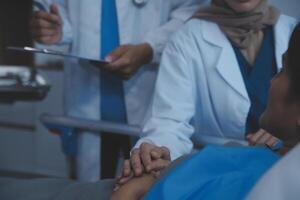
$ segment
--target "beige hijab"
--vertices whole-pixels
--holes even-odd
[[[253,64],[260,49],[263,39],[263,29],[270,25],[274,25],[278,21],[279,15],[279,11],[274,7],[269,5],[266,0],[262,0],[256,8],[249,12],[245,13],[238,13],[229,7],[224,0],[212,0],[212,4],[210,6],[204,7],[197,11],[193,17],[210,21],[217,23],[222,31],[223,31],[235,47],[240,48],[247,59],[251,64]]]

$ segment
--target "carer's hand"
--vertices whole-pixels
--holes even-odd
[[[169,150],[165,147],[158,147],[154,145],[146,143],[143,143],[138,149],[134,149],[132,152],[130,160],[126,160],[124,163],[122,174],[118,179],[118,185],[122,185],[129,181],[129,180],[135,176],[140,176],[144,174],[145,173],[151,173],[156,176],[158,175],[160,171],[164,169],[171,163],[171,159]]]
[[[280,140],[272,135],[266,131],[262,129],[261,129],[257,132],[252,134],[248,134],[247,137],[247,139],[249,143],[251,146],[260,145],[260,144],[265,145],[271,148],[279,142]]]
[[[38,11],[34,12],[30,22],[30,29],[33,39],[40,43],[47,44],[53,44],[57,43],[61,40],[62,36],[62,20],[59,14],[58,7],[56,4],[51,4],[49,13],[44,11]]]
[[[123,45],[119,47],[112,52],[106,57],[106,61],[110,62],[111,63],[103,67],[104,69],[109,71],[115,74],[119,75],[124,79],[128,80],[129,79],[137,72],[139,68],[145,64],[149,63],[152,59],[153,55],[153,51],[151,46],[147,43],[142,43],[144,44],[132,45]]]

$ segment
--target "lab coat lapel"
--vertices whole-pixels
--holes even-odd
[[[203,25],[203,36],[206,41],[211,44],[213,48],[217,48],[215,52],[218,52],[220,55],[213,56],[218,59],[216,66],[216,68],[220,75],[230,87],[231,87],[243,97],[247,100],[249,99],[244,83],[242,75],[233,49],[229,41],[226,36],[222,33],[217,25],[213,23],[208,22]]]

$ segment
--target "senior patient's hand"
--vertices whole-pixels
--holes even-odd
[[[58,8],[56,4],[51,4],[50,9],[50,13],[42,11],[38,11],[34,12],[32,18],[30,22],[30,28],[33,38],[34,39],[38,42],[45,44],[54,44],[60,41],[62,37],[62,20],[59,14]]]
[[[259,131],[253,134],[249,134],[247,135],[247,139],[249,143],[251,146],[260,145],[260,144],[265,145],[271,148],[275,145],[280,141],[279,139],[273,136],[269,133],[266,131],[262,129],[259,130]]]
[[[122,174],[118,179],[118,185],[122,185],[124,184],[133,177],[135,176],[137,177],[141,176],[145,173],[151,173],[156,176],[158,176],[160,171],[166,168],[171,163],[171,159],[169,150],[165,147],[159,147],[151,144],[145,143],[143,143],[138,149],[134,149],[132,152],[130,160],[125,160]]]
[[[123,45],[119,47],[112,52],[106,57],[106,61],[110,62],[111,63],[105,66],[99,66],[102,68],[115,74],[119,75],[124,79],[130,79],[138,70],[142,65],[149,63],[152,59],[153,55],[153,51],[151,46],[147,43],[142,43],[144,44],[133,45],[129,44],[127,45]]]
[[[150,189],[153,184],[155,183],[156,179],[152,175],[148,174],[144,174],[144,175],[140,177],[136,177],[127,182],[126,184],[122,186],[116,191],[114,191],[111,197],[111,200],[138,200],[142,198]]]

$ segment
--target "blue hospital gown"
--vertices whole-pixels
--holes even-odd
[[[234,147],[208,146],[188,160],[182,163],[168,174],[167,176],[156,183],[145,197],[146,200],[190,200],[237,200],[244,199],[257,181],[280,157],[268,149],[264,148]]]

